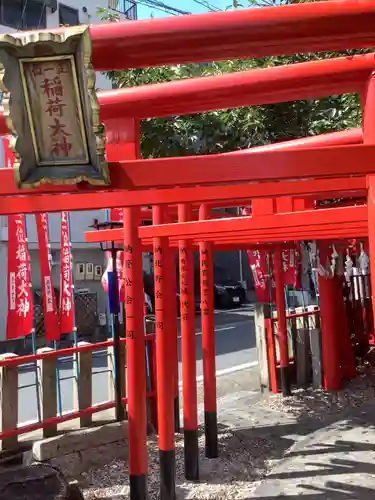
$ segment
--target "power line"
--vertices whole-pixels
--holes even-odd
[[[191,12],[185,11],[182,10],[167,4],[159,0],[138,0],[137,3],[148,7],[154,8],[157,10],[168,13],[174,15],[187,15],[191,14]]]
[[[36,29],[40,29],[42,21],[43,21],[43,16],[45,15],[46,17],[47,13],[47,10],[46,12],[47,6],[47,0],[44,0],[40,15],[38,24],[38,28]]]
[[[218,7],[212,4],[205,0],[193,0],[193,2],[206,8],[210,11],[215,12],[220,12],[223,10]]]
[[[28,4],[28,0],[25,0],[25,1],[22,6],[22,9],[20,18],[18,24],[17,30],[18,32],[21,28],[23,23],[26,10],[27,4]]]

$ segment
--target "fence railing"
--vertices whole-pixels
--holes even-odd
[[[316,306],[309,306],[287,310],[288,345],[291,376],[292,380],[300,387],[304,387],[310,383],[317,388],[322,386],[322,364],[320,318],[320,309]],[[256,312],[256,330],[259,366],[260,366],[261,387],[267,387],[273,392],[278,392],[279,383],[278,368],[280,362],[279,341],[277,323],[277,312],[271,310],[268,304],[258,304]]]
[[[21,435],[40,430],[43,437],[51,437],[57,434],[59,424],[76,419],[75,428],[91,426],[94,413],[106,411],[115,407],[115,376],[113,354],[113,340],[93,344],[82,342],[73,347],[62,349],[43,348],[38,350],[36,354],[21,356],[9,352],[0,356],[0,439],[2,450],[16,448]],[[147,359],[148,391],[147,396],[155,402],[156,395],[154,333],[147,333],[145,337]],[[123,392],[120,397],[125,408],[127,403],[126,390],[126,339],[121,339],[123,375]],[[62,401],[61,392],[61,383],[70,379],[73,385],[64,395],[71,398],[71,404]],[[102,394],[106,394],[108,399],[96,403],[92,402],[98,391],[100,386]],[[24,415],[28,416],[32,406],[37,407],[37,419],[25,419]],[[23,392],[34,387],[33,394],[23,399]],[[71,365],[71,374],[65,375],[67,363]],[[96,370],[95,364],[104,365],[105,370]],[[100,373],[102,377],[101,385],[95,379]],[[97,362],[99,356],[94,353],[100,353],[101,363]],[[21,413],[22,403],[25,407]],[[34,381],[29,382],[34,376]],[[20,383],[25,379],[26,383]],[[71,407],[64,411],[67,406]]]
[[[372,308],[371,278],[370,274],[358,274],[351,276],[350,281],[345,283],[344,294],[348,319],[351,333],[355,337],[357,345],[357,354],[361,356],[367,353],[368,345],[375,345],[374,325],[374,321]]]

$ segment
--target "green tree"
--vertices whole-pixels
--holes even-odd
[[[263,106],[245,107],[186,116],[144,120],[141,127],[141,147],[143,157],[176,156],[225,152],[275,142],[338,130],[359,125],[362,118],[358,95],[351,94],[313,100],[299,101]],[[300,62],[357,53],[362,51],[348,51],[325,54],[298,54],[291,56],[214,62],[209,64],[198,64],[167,66],[108,72],[107,75],[116,87],[136,86],[187,78],[214,75]],[[254,6],[299,3],[305,0],[249,0],[249,4]],[[116,22],[117,18],[102,11],[101,16]],[[244,2],[234,2],[232,8],[240,8]]]

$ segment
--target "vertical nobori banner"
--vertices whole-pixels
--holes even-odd
[[[48,213],[40,213],[35,215],[37,230],[39,249],[41,279],[41,283],[43,298],[43,305],[45,332],[47,341],[51,342],[59,339],[60,335],[60,330],[57,310],[55,293],[53,285],[50,261],[51,263],[50,246],[49,248]]]
[[[75,327],[74,300],[73,291],[72,260],[69,224],[69,212],[61,212],[61,219],[60,264],[60,334],[71,333],[74,331]]]
[[[8,267],[7,278],[8,308],[6,338],[9,339],[19,338],[32,333],[33,329],[33,305],[30,280],[30,261],[27,244],[24,215],[20,214],[8,216]],[[14,155],[9,147],[9,137],[3,138],[5,168],[13,168],[14,160]]]
[[[275,285],[273,276],[268,276],[268,270],[270,266],[268,261],[269,257],[269,251],[261,249],[247,250],[248,261],[253,277],[254,287],[256,292],[257,300],[262,303],[267,303],[270,299],[275,300]],[[282,263],[283,279],[284,285],[291,285],[297,289],[301,288],[300,277],[300,263],[298,260],[298,252],[292,247],[287,249],[282,249]],[[251,209],[245,206],[242,210],[242,216],[251,216]],[[270,245],[270,251],[273,249]]]

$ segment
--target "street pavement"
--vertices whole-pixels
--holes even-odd
[[[215,312],[216,365],[217,372],[226,373],[244,365],[255,364],[257,359],[254,321],[253,316],[253,306],[249,305],[237,309]],[[38,413],[36,391],[36,379],[35,372],[30,370],[19,373],[19,422],[23,423],[38,420]],[[95,355],[93,362],[93,405],[108,400],[108,368],[107,357],[103,351]],[[73,410],[73,400],[74,368],[71,359],[60,363],[60,369],[61,405],[63,413]],[[196,322],[197,374],[197,378],[202,376],[202,354],[200,322],[201,318],[197,315]],[[181,356],[180,349],[181,340],[179,334],[179,370],[181,379]]]

